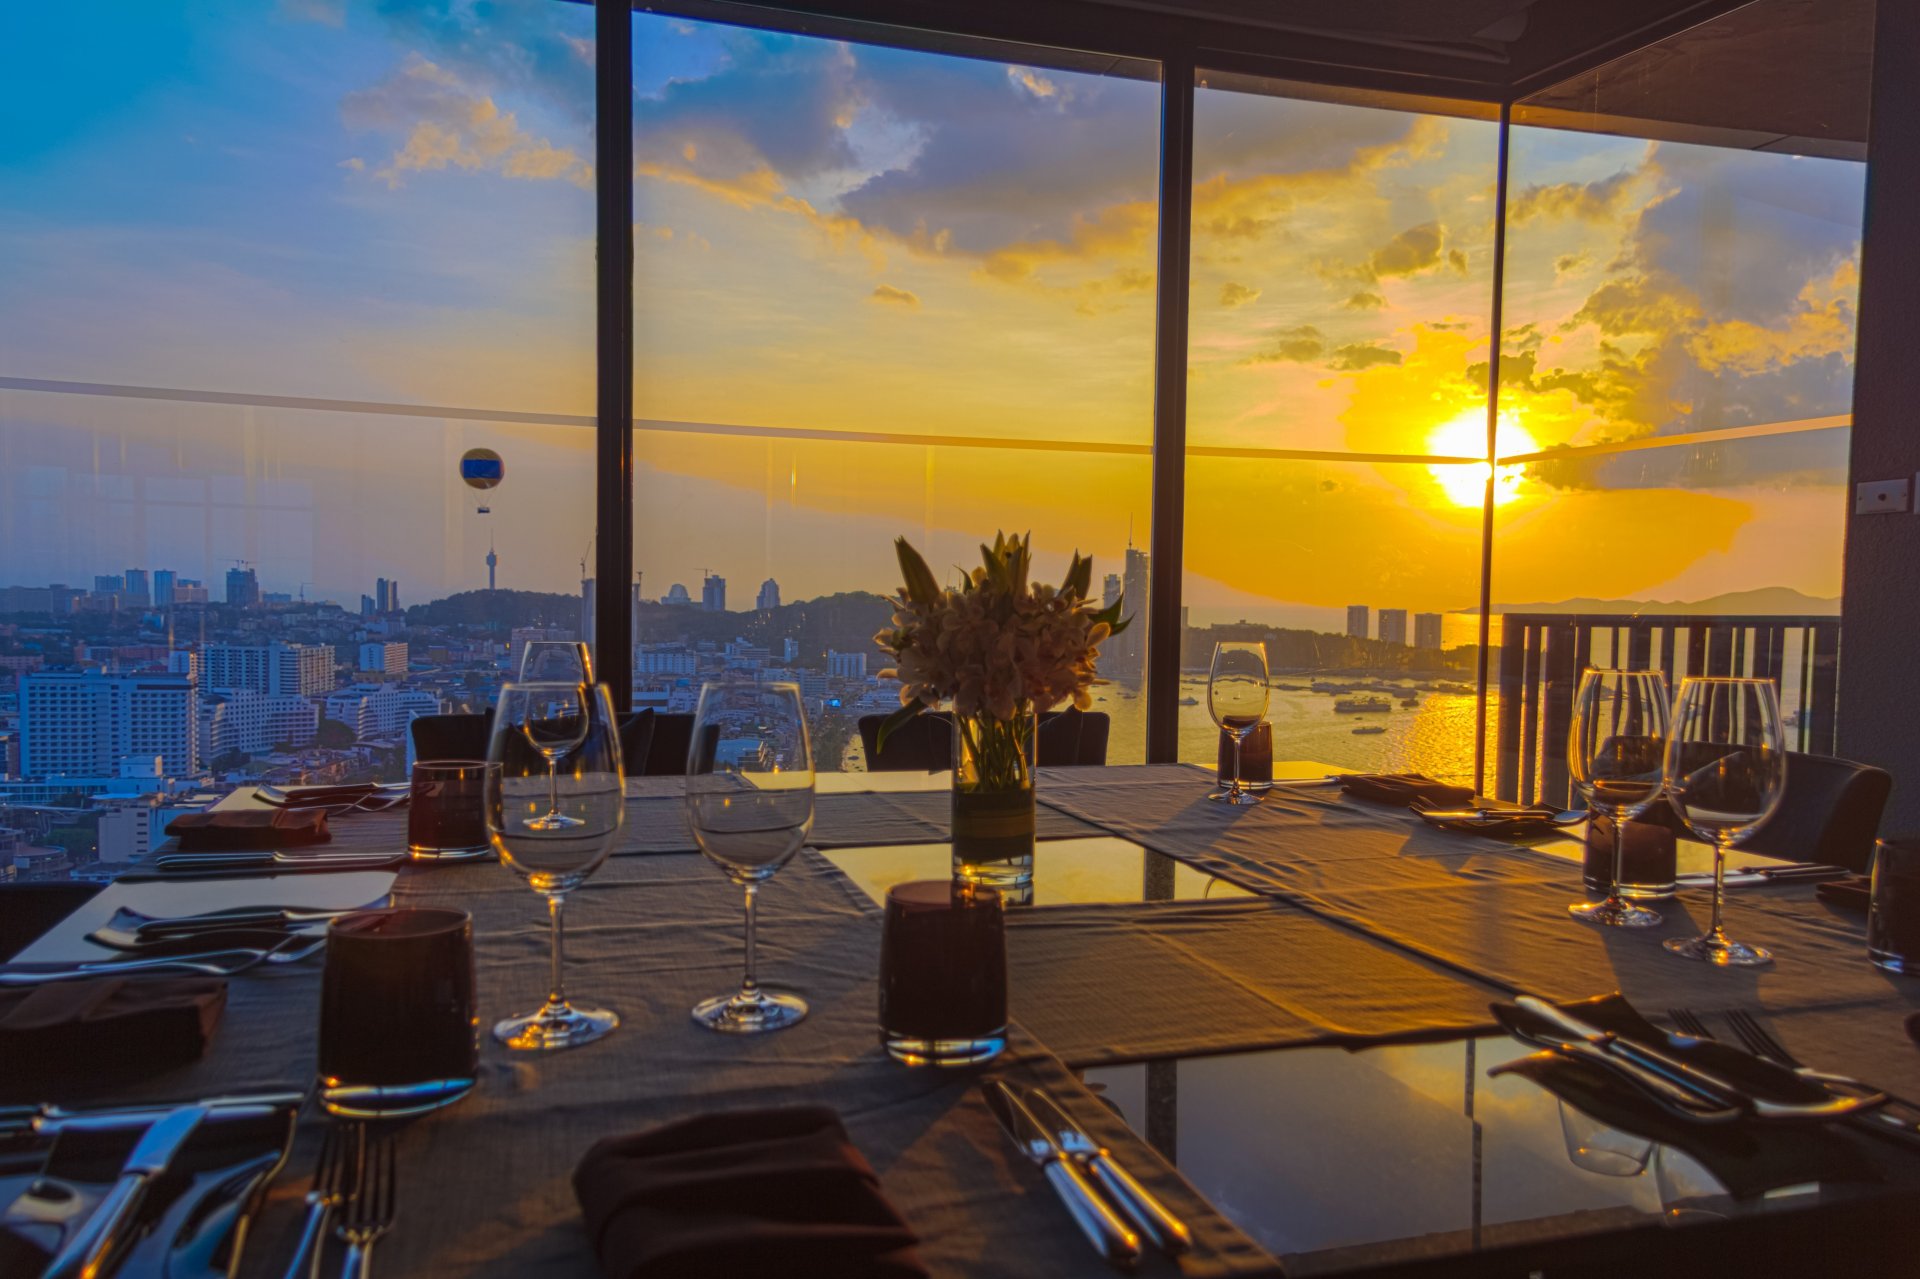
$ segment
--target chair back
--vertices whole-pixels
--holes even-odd
[[[623,723],[623,753],[626,759],[626,771],[629,776],[658,776],[685,775],[695,719],[692,713],[671,713],[649,710],[630,718],[650,717],[651,733],[644,756],[626,752],[626,729]],[[635,764],[636,758],[644,758],[644,766]]]
[[[656,710],[650,708],[627,715],[619,721],[619,735],[623,770],[626,776],[644,776],[650,760],[651,748],[657,725]]]
[[[1042,767],[1078,766],[1084,765],[1097,766],[1105,765],[1110,732],[1110,715],[1105,712],[1085,712],[1071,708],[1066,711],[1041,715],[1038,727],[1037,764]]]
[[[419,761],[462,760],[485,761],[488,757],[493,712],[490,707],[486,712],[424,715],[416,717],[409,726],[414,760]]]
[[[54,881],[0,884],[0,962],[11,959],[98,893],[103,886],[91,883]]]
[[[887,717],[879,714],[859,717],[858,724],[869,772],[903,771],[937,772],[952,769],[952,721],[945,712],[924,712],[889,735],[884,752],[878,746],[879,729]]]
[[[1835,757],[1787,752],[1786,786],[1782,801],[1774,816],[1739,846],[1745,850],[1794,860],[1841,866],[1864,874],[1870,867],[1880,822],[1893,785],[1890,775],[1879,768]]]

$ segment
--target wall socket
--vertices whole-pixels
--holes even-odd
[[[1904,513],[1911,509],[1911,481],[1904,479],[1860,482],[1856,486],[1855,514]]]

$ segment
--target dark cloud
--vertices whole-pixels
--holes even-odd
[[[1433,267],[1440,262],[1445,230],[1436,220],[1405,229],[1371,255],[1367,266],[1374,277],[1379,278],[1413,275]]]
[[[1334,350],[1332,359],[1327,366],[1337,371],[1356,371],[1380,365],[1398,365],[1403,361],[1402,353],[1394,349],[1371,343],[1359,343],[1340,346]]]
[[[1261,293],[1261,289],[1230,281],[1223,284],[1220,296],[1220,305],[1229,308],[1244,305],[1257,299]]]
[[[1272,344],[1262,351],[1245,359],[1240,363],[1251,365],[1282,362],[1307,363],[1317,361],[1326,351],[1325,338],[1319,329],[1311,324],[1276,330],[1271,336]]]
[[[1342,309],[1358,311],[1377,310],[1385,307],[1387,301],[1379,293],[1363,290],[1352,293],[1341,305]]]
[[[874,289],[870,296],[873,301],[916,309],[922,304],[917,293],[880,282]]]
[[[1622,170],[1607,177],[1589,182],[1567,182],[1529,186],[1508,202],[1509,223],[1519,224],[1538,218],[1574,218],[1595,222],[1613,221],[1625,210],[1638,170]]]

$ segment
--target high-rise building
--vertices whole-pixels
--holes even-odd
[[[488,572],[488,590],[493,591],[496,587],[496,573],[498,557],[491,543],[485,560]]]
[[[581,587],[581,603],[578,633],[589,637],[595,633],[595,617],[596,599],[595,578],[582,578]]]
[[[190,579],[177,579],[174,588],[174,603],[179,604],[209,604],[209,590],[201,581]]]
[[[781,600],[780,589],[777,582],[770,577],[762,583],[756,599],[756,608],[763,611],[781,608]]]
[[[130,607],[145,608],[151,606],[155,601],[150,589],[147,570],[141,569],[127,569],[124,575],[123,605]]]
[[[98,778],[116,776],[128,760],[158,760],[164,776],[183,777],[197,773],[200,763],[195,681],[192,677],[174,674],[117,675],[94,671],[40,671],[25,675],[20,682],[21,773],[31,781],[55,775]]]
[[[1414,638],[1414,646],[1419,649],[1440,650],[1443,646],[1443,616],[1438,613],[1417,613],[1413,615]]]
[[[209,761],[231,753],[262,756],[282,744],[298,747],[310,744],[316,735],[318,712],[316,701],[303,697],[262,694],[248,688],[207,691],[200,700],[201,738],[204,753]]]
[[[334,685],[334,651],[330,646],[275,643],[268,645],[207,644],[200,647],[200,681],[207,689],[248,689],[264,694],[312,697],[327,693]]]
[[[867,654],[863,652],[843,652],[828,650],[828,672],[831,677],[843,679],[865,679],[867,671]]]
[[[726,582],[724,578],[715,574],[709,573],[704,576],[702,592],[702,608],[707,611],[726,611]]]
[[[93,593],[99,596],[111,596],[117,599],[124,593],[126,586],[124,575],[95,575]]]
[[[1381,642],[1402,645],[1407,645],[1408,629],[1408,615],[1406,609],[1390,609],[1382,608],[1377,611],[1378,625],[1378,638]]]
[[[408,670],[409,658],[408,644],[401,642],[368,642],[360,645],[357,669],[361,671],[396,676],[405,676]]]
[[[1121,679],[1138,680],[1144,675],[1148,624],[1146,614],[1149,590],[1150,555],[1129,545],[1125,552],[1119,597],[1124,599],[1123,614],[1133,619],[1125,631],[1108,641],[1102,648],[1101,672]],[[1107,589],[1113,589],[1110,578]]]
[[[165,608],[175,603],[175,592],[177,576],[174,570],[157,570],[153,573],[152,584],[152,601],[155,606]]]
[[[344,723],[354,730],[357,741],[401,737],[414,717],[440,713],[441,703],[434,694],[420,689],[404,688],[391,683],[357,684],[330,694],[325,700],[326,718]]]
[[[1346,636],[1364,639],[1369,638],[1369,607],[1365,605],[1347,605]]]
[[[1120,574],[1110,573],[1105,576],[1102,603],[1103,608],[1110,607],[1123,596],[1123,580]]]
[[[360,616],[367,617],[374,615],[376,611],[376,605],[374,597],[362,593],[360,600]]]
[[[249,567],[234,567],[226,572],[226,603],[233,606],[250,607],[260,603],[260,593],[256,571]]]

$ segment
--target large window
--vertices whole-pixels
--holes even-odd
[[[938,569],[971,567],[996,529],[1032,533],[1040,571],[1057,580],[1075,549],[1094,556],[1096,575],[1125,583],[1134,547],[1129,606],[1142,622],[1109,656],[1102,706],[1116,714],[1110,759],[1143,758],[1144,549],[1149,541],[1159,85],[1033,64],[882,48],[635,15],[635,92],[635,543],[641,595],[637,698],[689,710],[702,675],[731,663],[798,678],[809,695],[822,767],[863,767],[855,721],[898,707],[871,636],[885,624],[898,575],[892,540],[906,535]]]
[[[591,9],[543,0],[443,9],[345,0],[295,3],[114,4],[86,16],[45,4],[8,13],[9,67],[0,89],[0,441],[0,651],[21,682],[5,709],[12,765],[0,819],[23,847],[63,849],[68,865],[138,852],[154,814],[99,826],[103,794],[137,808],[172,790],[245,778],[320,779],[401,772],[408,717],[427,709],[484,703],[504,671],[516,627],[579,633],[581,558],[593,538],[593,149]],[[507,478],[492,491],[468,487],[457,466],[472,448],[498,454]],[[129,714],[125,680],[168,689],[163,727]],[[100,716],[60,713],[72,695]]]

